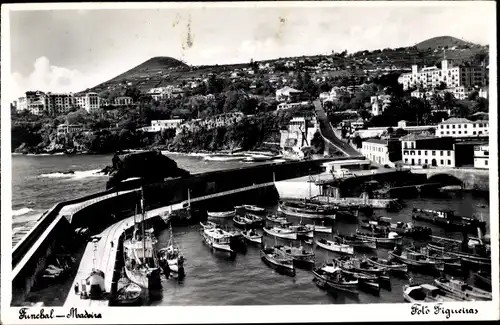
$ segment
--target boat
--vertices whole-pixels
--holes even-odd
[[[376,232],[368,233],[364,233],[358,230],[356,231],[355,237],[362,240],[370,241],[375,242],[377,246],[388,246],[393,247],[398,244],[402,244],[402,237],[398,235],[398,234],[394,232],[382,233],[374,233]]]
[[[304,226],[314,232],[321,233],[332,233],[333,231],[332,227],[330,226],[319,225],[311,224],[305,224]]]
[[[273,248],[263,248],[260,252],[261,258],[266,264],[277,271],[277,272],[286,274],[291,276],[295,276],[295,267],[293,263],[293,259],[287,256],[282,252]]]
[[[263,235],[258,233],[253,229],[249,229],[249,230],[242,231],[241,233],[244,239],[248,242],[256,244],[262,244],[263,242]]]
[[[206,223],[200,222],[200,226],[204,229],[209,229],[216,228],[219,226],[216,223],[209,221],[204,222]]]
[[[125,272],[127,277],[133,282],[145,289],[152,290],[160,289],[162,287],[160,277],[161,271],[159,264],[157,253],[154,247],[157,241],[152,229],[145,231],[145,221],[144,198],[143,191],[141,187],[141,209],[142,221],[141,223],[142,229],[139,228],[139,224],[135,220],[136,213],[134,216],[134,226],[133,233],[131,238],[125,238],[123,245],[123,251],[125,266]]]
[[[425,271],[429,271],[433,272],[438,271],[444,271],[444,263],[431,260],[424,255],[420,253],[411,251],[407,249],[400,250],[396,249],[393,251],[389,252],[390,257],[394,259],[410,266],[418,268]]]
[[[463,262],[474,267],[485,268],[491,267],[491,248],[481,242],[483,241],[479,239],[469,239],[466,235],[463,241],[453,240],[436,236],[432,236],[433,241],[427,244],[427,248],[431,251],[445,253],[452,256],[458,257]]]
[[[241,216],[237,215],[234,218],[233,216],[233,221],[235,226],[241,228],[246,229],[249,224],[247,219]]]
[[[324,265],[313,269],[312,272],[314,276],[321,284],[341,291],[345,291],[351,293],[357,293],[359,281],[351,276],[344,274],[340,268],[333,266],[328,265]]]
[[[288,228],[296,232],[298,237],[307,238],[313,238],[314,236],[313,230],[300,224],[298,225],[287,225],[286,228]]]
[[[492,300],[492,293],[478,288],[468,284],[464,281],[453,279],[440,278],[434,280],[434,284],[438,287],[444,290],[465,300],[472,301],[487,301]]]
[[[296,240],[297,238],[297,232],[294,231],[288,228],[284,228],[275,226],[276,227],[265,227],[263,228],[264,232],[272,236],[288,239]]]
[[[315,254],[313,250],[305,250],[302,246],[298,247],[289,246],[281,245],[275,245],[274,248],[282,252],[286,256],[293,259],[294,264],[298,265],[302,265],[309,266],[314,265],[315,261]]]
[[[438,252],[439,251],[430,250],[427,246],[423,246],[418,249],[414,248],[408,248],[409,251],[411,251],[415,253],[419,253],[427,257],[429,260],[439,262],[447,263],[451,263],[456,262],[460,260],[460,258],[456,256],[442,251]]]
[[[163,266],[164,272],[169,279],[170,271],[174,277],[181,278],[185,277],[184,264],[184,258],[180,250],[180,248],[174,240],[172,231],[172,227],[170,227],[170,236],[168,244],[167,242],[167,247],[159,250],[160,264]]]
[[[209,218],[219,219],[224,218],[230,218],[234,216],[236,211],[234,210],[230,211],[218,212],[208,212],[207,210],[207,214]]]
[[[329,251],[330,251],[342,254],[348,254],[353,255],[354,253],[354,248],[351,246],[347,244],[340,243],[328,240],[322,238],[320,239],[315,241],[318,246]]]
[[[456,216],[452,210],[438,210],[420,209],[414,208],[412,211],[412,219],[417,220],[424,221],[447,228],[475,233],[478,227],[484,233],[486,230],[486,222],[480,220],[475,217]]]
[[[126,278],[118,279],[118,289],[115,296],[113,300],[114,304],[120,306],[135,306],[140,305],[142,300],[141,296],[142,290],[140,286],[132,282]]]
[[[253,205],[238,205],[240,206],[235,206],[235,210],[238,211],[245,212],[262,213],[266,211],[266,209],[264,208]]]
[[[269,215],[271,216],[267,216],[266,219],[271,222],[276,223],[283,225],[287,225],[292,223],[288,222],[287,218],[283,217],[279,217],[274,215]]]
[[[433,285],[429,284],[420,284],[418,285],[407,285],[403,286],[403,297],[406,302],[416,303],[427,302],[447,302],[460,301],[448,296],[441,290],[437,287]]]
[[[326,216],[330,214],[325,211],[327,210],[319,209],[310,209],[298,208],[290,206],[283,205],[279,205],[278,208],[278,212],[282,213],[282,214],[294,217],[313,219],[322,219],[326,217]]]
[[[264,219],[261,217],[251,213],[246,213],[243,217],[245,220],[246,218],[247,224],[248,226],[253,228],[254,227],[260,227],[264,225]]]
[[[233,257],[237,254],[235,252],[231,246],[231,236],[225,231],[221,229],[217,228],[207,228],[202,230],[202,236],[205,243],[209,246],[215,251],[227,254],[231,257]]]
[[[401,236],[410,237],[416,239],[425,239],[429,238],[432,234],[432,229],[428,227],[417,226],[410,222],[405,222],[399,221],[395,223],[389,222],[390,218],[380,217],[375,220],[362,220],[360,223],[361,228],[369,229],[375,232],[382,233],[391,231],[396,233]]]
[[[375,275],[376,276],[386,276],[386,268],[381,266],[377,266],[367,262],[363,259],[355,257],[351,257],[345,256],[346,257],[336,258],[334,260],[341,268],[357,272]]]
[[[334,235],[334,238],[339,241],[354,247],[355,250],[375,250],[377,246],[376,242],[368,240],[362,239],[360,239],[354,236],[350,235],[344,235],[336,234],[338,235]]]
[[[370,257],[368,258],[364,258],[364,261],[371,264],[376,266],[385,268],[387,270],[392,273],[402,273],[406,274],[408,271],[408,265],[404,264],[397,263],[391,260],[384,259],[376,257]]]

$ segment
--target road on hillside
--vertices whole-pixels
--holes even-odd
[[[316,100],[314,103],[316,113],[320,127],[321,132],[323,136],[327,139],[326,144],[331,148],[335,150],[339,151],[346,156],[360,156],[360,153],[353,149],[352,147],[341,140],[335,135],[328,120],[328,118],[324,110],[320,101]]]

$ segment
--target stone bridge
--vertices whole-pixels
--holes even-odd
[[[463,168],[443,168],[416,169],[412,169],[412,173],[426,174],[429,182],[440,183],[446,185],[460,185],[466,190],[474,190],[489,191],[489,169]]]

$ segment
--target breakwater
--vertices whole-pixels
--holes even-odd
[[[138,189],[129,191],[117,192],[113,190],[105,191],[69,201],[59,203],[47,211],[30,232],[15,245],[12,254],[13,278],[13,301],[22,301],[30,291],[47,262],[47,258],[52,254],[54,247],[71,242],[74,236],[74,229],[81,227],[88,227],[91,234],[99,233],[111,224],[133,215],[139,198]],[[270,183],[276,180],[281,180],[320,172],[322,164],[333,159],[322,159],[318,160],[278,163],[238,168],[229,170],[211,172],[192,175],[186,178],[170,179],[160,183],[144,185],[144,193],[147,210],[183,202],[190,199],[258,184]],[[246,192],[234,193],[227,197],[219,197],[212,200],[196,202],[193,206],[201,211],[213,206],[222,207],[236,204],[262,202],[262,199],[274,200],[278,197],[274,186],[265,186]],[[100,196],[107,199],[99,200]]]

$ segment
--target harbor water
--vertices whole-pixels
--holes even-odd
[[[180,282],[174,279],[163,279],[163,298],[155,301],[145,301],[146,305],[160,306],[175,305],[238,305],[313,304],[370,303],[392,303],[403,302],[402,293],[402,286],[408,283],[407,279],[391,278],[391,290],[381,289],[379,297],[361,292],[357,295],[327,292],[317,287],[312,280],[313,276],[310,271],[298,269],[294,278],[278,274],[261,261],[259,253],[260,248],[249,245],[246,253],[239,253],[233,261],[213,253],[208,246],[203,243],[199,230],[199,224],[185,227],[174,227],[173,232],[175,240],[179,245],[185,258],[186,278]],[[12,156],[12,180],[13,228],[36,219],[45,210],[60,201],[71,199],[104,190],[107,176],[96,176],[95,172],[110,164],[112,155],[85,156]],[[404,209],[398,212],[375,211],[376,215],[388,217],[394,221],[411,221],[411,208],[442,209],[451,209],[460,215],[482,215],[485,221],[489,222],[489,200],[487,196],[470,193],[459,194],[455,194],[437,198],[422,198],[406,200]],[[204,161],[201,157],[191,157],[179,155],[172,155],[180,167],[188,170],[192,173],[240,167],[248,164],[239,162]],[[342,234],[348,234],[356,231],[357,224],[338,220],[333,224],[334,230]],[[317,263],[339,256],[334,253],[328,253],[320,248],[314,247]],[[428,224],[421,224],[432,228],[434,235],[452,238],[461,239],[461,233],[445,233],[442,229]],[[170,232],[166,230],[158,234],[158,248],[166,246]],[[411,275],[414,282],[431,282],[433,277],[415,273]],[[281,244],[291,244],[289,240],[275,239],[265,235],[265,241],[268,245]],[[385,258],[388,254],[388,249],[378,249],[374,254]],[[313,246],[293,240],[292,245],[297,246],[301,244],[308,249]],[[71,175],[60,173],[69,170],[75,171]],[[329,234],[320,234],[315,236],[329,238]],[[288,218],[296,224],[300,219]],[[276,206],[266,207],[275,211]],[[232,226],[230,219],[226,225]]]

